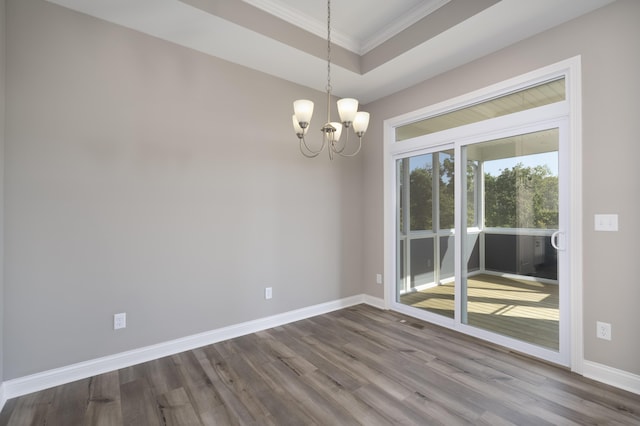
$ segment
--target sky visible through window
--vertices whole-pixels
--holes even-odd
[[[521,156],[489,161],[484,161],[484,173],[494,176],[499,176],[504,169],[511,169],[519,163],[522,163],[524,167],[533,167],[541,165],[547,165],[549,168],[552,176],[558,176],[558,156],[557,152],[549,152],[545,153],[535,154],[525,156]]]
[[[532,154],[532,155],[513,157],[504,159],[484,161],[484,172],[493,176],[499,176],[504,169],[510,169],[519,163],[522,163],[524,167],[533,167],[546,164],[549,168],[552,176],[558,176],[558,156],[557,152],[547,152],[549,153]],[[422,168],[431,169],[432,165],[432,161],[431,154],[414,157],[411,157],[411,165],[410,170],[412,171],[417,168]]]

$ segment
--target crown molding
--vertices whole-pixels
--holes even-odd
[[[420,4],[414,8],[408,11],[397,19],[393,21],[366,40],[361,43],[359,55],[363,55],[367,53],[393,37],[402,32],[424,18],[442,7],[452,0],[432,0]]]
[[[406,12],[383,28],[378,30],[368,39],[362,40],[351,36],[332,28],[332,43],[340,46],[359,55],[363,55],[409,27],[435,11],[450,2],[452,0],[429,0],[422,3]],[[276,0],[242,0],[245,2],[291,24],[301,28],[321,38],[326,38],[326,20],[313,17],[287,6]]]
[[[301,28],[321,38],[326,39],[327,34],[326,16],[321,20],[302,13],[295,9],[284,5],[274,0],[242,0],[245,2],[291,24]],[[360,45],[359,41],[340,32],[332,28],[332,43],[347,49],[355,53],[358,53]]]

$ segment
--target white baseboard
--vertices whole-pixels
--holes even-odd
[[[583,364],[583,376],[636,394],[640,394],[640,375],[636,375],[625,371],[613,368],[608,366],[585,360]]]
[[[379,309],[386,310],[387,308],[384,299],[372,296],[365,294],[362,295],[363,298],[362,303],[364,303],[377,308]]]
[[[6,381],[0,384],[0,411],[8,399],[123,368],[237,337],[286,324],[363,303],[382,309],[386,309],[384,299],[363,294],[275,315],[169,341],[133,350],[91,360]],[[584,361],[584,376],[640,395],[640,376],[589,361]]]
[[[124,352],[42,372],[6,381],[0,385],[0,411],[8,399],[119,369],[226,340],[267,329],[363,303],[384,309],[384,300],[367,295],[358,295],[287,312],[222,328]]]

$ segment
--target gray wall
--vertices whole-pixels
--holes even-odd
[[[365,189],[363,205],[367,214],[364,226],[364,261],[363,280],[366,293],[383,298],[383,287],[375,284],[375,273],[381,272],[383,263],[383,177],[382,124],[383,120],[439,102],[577,55],[582,55],[583,77],[583,147],[584,299],[585,359],[640,375],[640,340],[638,336],[638,302],[640,298],[640,283],[637,267],[637,248],[640,241],[640,180],[637,176],[637,163],[640,156],[638,103],[640,66],[640,3],[636,0],[619,0],[613,4],[411,88],[366,106],[374,118],[364,152],[364,171]],[[593,232],[593,217],[594,213],[619,213],[620,231],[616,233]],[[595,336],[596,320],[612,323],[612,341],[598,340]]]
[[[361,160],[303,159],[291,127],[292,101],[306,96],[323,105],[325,95],[38,0],[8,0],[6,10],[7,24],[5,210],[5,289],[4,366],[5,380],[361,293]],[[128,328],[112,331],[112,315],[127,312]],[[265,286],[273,286],[273,300],[264,301]]]
[[[305,96],[323,104],[322,94],[37,0],[8,0],[6,7],[6,118],[4,176],[4,327],[1,335],[4,380],[360,293],[382,297],[382,287],[374,282],[383,265],[382,123],[385,119],[447,99],[579,54],[583,55],[584,139],[584,228],[585,359],[640,375],[636,304],[640,297],[640,286],[634,266],[638,228],[633,221],[640,216],[640,181],[632,173],[640,150],[637,100],[640,70],[639,28],[640,1],[624,0],[392,96],[366,106],[373,117],[361,158],[349,160],[305,159],[300,156],[290,125],[291,101]],[[592,230],[593,213],[620,213],[620,233],[597,233]],[[595,339],[595,320],[613,323],[613,341]],[[128,329],[112,331],[112,314],[124,311],[128,314]],[[263,300],[263,287],[274,287],[274,300]]]
[[[4,176],[4,148],[5,126],[5,0],[0,0],[0,382],[3,382],[3,341],[4,319],[4,258],[3,254],[4,244],[4,222],[3,218],[4,210],[4,186],[3,182]]]

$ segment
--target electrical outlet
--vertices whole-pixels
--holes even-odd
[[[611,341],[611,324],[598,321],[596,325],[597,325],[596,336],[601,339],[607,340]]]
[[[377,284],[381,284],[383,283],[383,279],[382,274],[376,274],[376,282]]]
[[[119,329],[126,328],[126,313],[117,313],[119,314],[114,314],[114,321],[113,325],[115,330]]]
[[[268,287],[266,288],[265,289],[265,299],[267,299],[267,300],[272,298],[272,287]]]

